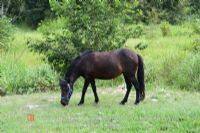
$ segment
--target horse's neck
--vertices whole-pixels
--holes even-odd
[[[68,79],[69,77],[69,81],[71,85],[73,85],[79,77],[81,75],[77,74],[79,73],[73,72],[69,75]]]

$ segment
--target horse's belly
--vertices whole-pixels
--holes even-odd
[[[111,79],[115,78],[120,75],[121,75],[122,71],[123,70],[117,69],[113,69],[109,70],[107,69],[101,70],[103,69],[100,70],[96,69],[96,71],[92,74],[94,78],[101,79]]]
[[[122,75],[120,74],[118,75],[113,75],[115,76],[111,75],[99,75],[94,77],[94,78],[99,79],[108,80],[113,79],[119,76],[120,75]]]

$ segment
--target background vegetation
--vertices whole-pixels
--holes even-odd
[[[28,1],[24,0],[18,0],[6,1],[2,0],[0,4],[0,49],[1,53],[0,58],[0,87],[3,92],[12,93],[28,93],[47,90],[55,90],[57,85],[58,77],[62,76],[66,70],[72,59],[76,57],[79,53],[89,49],[99,51],[111,50],[119,48],[126,47],[138,52],[144,57],[145,63],[146,81],[149,87],[157,85],[172,86],[176,88],[199,91],[200,72],[199,53],[200,42],[199,39],[200,29],[199,8],[200,2],[197,0],[158,1],[143,1],[139,0],[129,1],[109,0],[101,1],[97,0],[93,1],[65,0],[58,1],[54,0],[45,1],[35,0]],[[120,77],[114,81],[106,82],[98,81],[99,86],[116,86],[122,84],[124,80]],[[77,84],[78,89],[82,84],[81,79]]]

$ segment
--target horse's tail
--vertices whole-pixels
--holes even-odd
[[[138,56],[138,65],[137,78],[139,83],[139,87],[141,91],[142,98],[141,99],[142,101],[145,97],[145,91],[144,76],[144,66],[142,57],[140,55],[136,55]]]

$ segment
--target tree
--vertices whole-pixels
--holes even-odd
[[[13,23],[18,22],[22,22],[22,21],[27,23],[28,24],[33,27],[36,27],[41,20],[45,20],[44,19],[46,16],[50,16],[51,12],[49,2],[49,0],[0,0],[0,16],[6,16],[13,19],[12,20]]]
[[[122,47],[130,34],[124,26],[121,20],[121,16],[120,11],[116,11],[115,8],[118,8],[118,3],[114,3],[114,7],[106,0],[94,0],[90,1],[74,0],[63,0],[59,2],[56,0],[50,0],[50,3],[53,10],[59,17],[57,18],[63,18],[61,21],[65,24],[59,23],[58,19],[50,24],[44,24],[56,29],[50,32],[45,32],[50,28],[42,28],[46,30],[43,31],[44,35],[44,40],[41,42],[29,43],[29,45],[32,49],[45,55],[50,63],[54,66],[55,69],[62,72],[65,71],[71,60],[79,53],[85,50],[89,50],[100,51],[110,50]],[[61,27],[56,24],[62,25]]]

